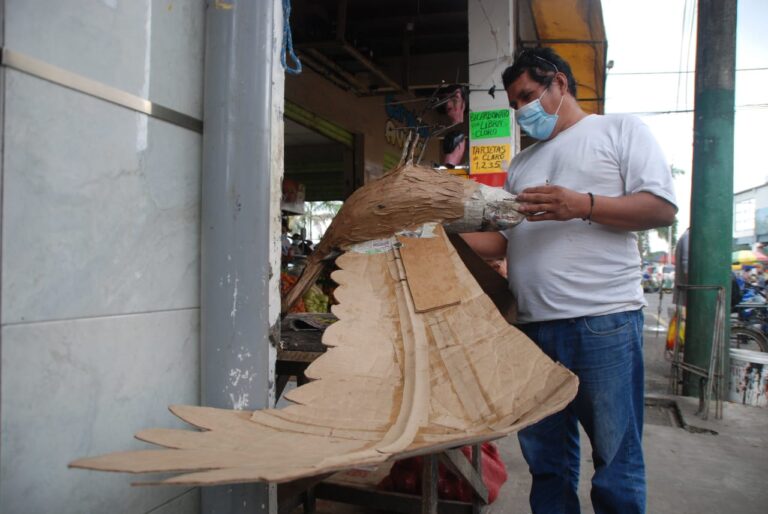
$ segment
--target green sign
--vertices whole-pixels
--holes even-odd
[[[508,109],[493,110],[474,112],[470,112],[470,139],[499,138],[510,136],[510,113]]]

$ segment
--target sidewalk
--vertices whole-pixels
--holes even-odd
[[[666,396],[670,365],[664,357],[668,296],[663,300],[661,320],[657,319],[658,302],[653,302],[646,311],[645,334],[646,397],[670,399],[677,402],[685,422],[690,425],[715,431],[717,435],[709,433],[692,433],[684,429],[662,424],[664,417],[655,414],[652,407],[646,407],[646,421],[644,429],[644,448],[646,461],[648,489],[647,514],[765,514],[768,510],[768,408],[755,408],[724,402],[724,419],[703,421],[695,415],[699,401],[693,398]],[[530,479],[515,436],[501,440],[499,445],[511,478],[503,488],[499,500],[488,508],[488,514],[526,514],[530,512],[527,501]],[[588,440],[582,432],[582,472],[579,492],[583,514],[593,513],[589,497],[589,490],[592,465]]]

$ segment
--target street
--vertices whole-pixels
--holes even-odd
[[[648,305],[644,311],[645,319],[645,332],[654,332],[658,330],[666,332],[670,316],[669,308],[674,306],[671,292],[665,292],[660,296],[659,292],[653,293],[645,293],[645,298],[648,303]],[[658,310],[661,304],[661,311]]]
[[[674,307],[671,293],[646,293],[645,297],[648,304],[644,311],[645,318],[644,327],[644,354],[646,394],[668,394],[668,379],[670,368],[670,363],[665,357],[665,348],[668,323],[671,316],[670,309]]]

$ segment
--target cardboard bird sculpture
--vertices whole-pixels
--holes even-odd
[[[174,474],[156,484],[212,485],[261,481],[281,482],[364,464],[373,464],[503,436],[531,424],[565,407],[577,393],[577,378],[552,360],[502,317],[459,258],[439,222],[448,221],[468,227],[487,222],[466,210],[485,210],[489,203],[507,200],[472,200],[478,185],[449,179],[433,170],[417,169],[410,191],[423,201],[421,186],[429,198],[426,206],[376,193],[375,183],[370,184],[373,191],[359,195],[373,206],[364,212],[341,213],[317,251],[345,250],[332,277],[339,285],[335,293],[339,303],[332,308],[339,320],[325,331],[322,341],[331,348],[309,366],[305,374],[313,381],[285,395],[294,405],[281,409],[239,411],[193,406],[173,406],[170,410],[197,430],[152,429],[139,432],[135,437],[162,448],[125,452],[77,460],[69,465],[79,468],[136,473],[170,472]],[[418,183],[421,175],[447,193],[427,194],[431,186]],[[388,208],[397,209],[395,220],[379,213]],[[380,191],[386,191],[386,176]]]
[[[448,231],[463,232],[512,228],[525,218],[516,209],[518,205],[514,196],[500,189],[490,187],[436,170],[407,162],[380,179],[367,184],[353,193],[346,201],[308,261],[306,268],[296,285],[283,300],[282,311],[286,312],[312,285],[322,270],[324,260],[334,252],[353,244],[391,236],[398,231],[417,227],[426,222],[448,222]]]

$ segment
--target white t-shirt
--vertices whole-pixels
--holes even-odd
[[[646,305],[641,285],[641,264],[635,233],[575,219],[566,221],[524,222],[506,232],[509,285],[518,302],[518,320],[522,323],[608,314],[638,309]],[[538,142],[516,156],[510,165],[505,189],[516,194],[529,187],[548,184],[561,186],[582,193],[591,192],[597,196],[616,197],[641,192],[649,192],[673,204],[676,202],[670,168],[660,147],[645,124],[636,117],[627,115],[589,115],[548,141]]]

